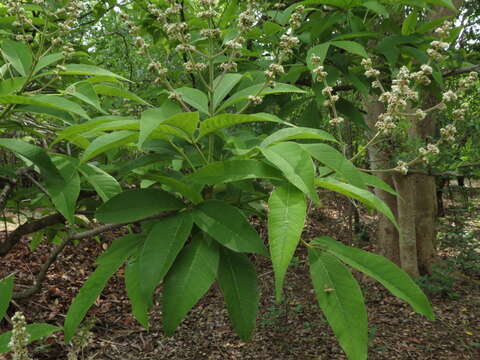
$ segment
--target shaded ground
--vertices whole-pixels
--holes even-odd
[[[272,270],[267,262],[260,258],[255,259],[259,273],[262,298],[257,330],[251,343],[242,342],[231,329],[220,291],[215,285],[192,311],[173,337],[164,337],[161,328],[161,314],[158,306],[152,311],[151,328],[148,332],[141,328],[130,315],[130,306],[124,290],[122,271],[110,281],[106,289],[89,313],[90,318],[95,319],[94,336],[84,353],[84,359],[276,359],[346,359],[316,304],[311,287],[307,268],[304,264],[305,254],[300,249],[289,272],[285,290],[286,301],[279,305],[274,303]],[[416,314],[406,305],[392,296],[379,285],[360,277],[368,308],[370,334],[369,359],[426,359],[444,360],[480,359],[480,288],[472,282],[458,282],[445,291],[435,292],[431,298],[437,320],[432,323]],[[29,322],[39,321],[62,325],[69,304],[92,269],[95,256],[102,252],[105,244],[90,240],[68,249],[50,271],[43,290],[31,299],[14,302],[9,311],[10,315],[19,310],[24,312]],[[348,224],[348,217],[341,216],[348,205],[337,199],[331,199],[332,206],[313,212],[305,236],[309,237],[329,234],[344,241],[358,243],[366,249],[372,248],[357,236],[352,239]],[[18,289],[29,284],[48,254],[49,246],[43,243],[33,254],[28,248],[28,242],[25,238],[15,252],[0,260],[0,278],[14,271],[18,272]],[[452,191],[451,197],[447,198],[448,220],[442,223],[443,232],[451,231],[453,225],[475,233],[478,241],[480,210],[478,202],[466,210],[459,192]],[[63,345],[61,334],[30,346],[35,359],[66,359],[67,347]],[[366,215],[365,237],[373,233],[374,217]],[[441,251],[444,257],[448,258],[457,254],[453,249],[447,248]],[[106,234],[104,240],[108,243],[119,234]],[[0,332],[11,328],[6,321],[0,324]]]

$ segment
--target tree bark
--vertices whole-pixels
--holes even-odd
[[[377,252],[391,261],[400,266],[399,235],[395,227],[389,219],[380,213],[376,235]],[[392,152],[377,145],[369,148],[368,151],[371,169],[373,170],[390,168]],[[368,97],[365,102],[365,108],[367,113],[366,120],[369,127],[375,131],[375,124],[379,116],[384,110],[383,104],[373,97]],[[397,219],[397,198],[393,195],[381,189],[375,188],[374,192],[392,211]],[[379,173],[378,177],[393,188],[394,188],[393,180],[391,175]]]
[[[399,174],[393,176],[396,190],[399,196],[397,201],[398,221],[401,231],[399,245],[401,267],[412,277],[415,278],[419,277],[419,272],[417,252],[416,215],[415,202],[415,188],[414,176],[410,175],[403,175]]]

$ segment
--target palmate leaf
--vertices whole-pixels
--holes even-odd
[[[131,131],[127,130],[122,130],[103,135],[98,137],[86,148],[84,153],[81,159],[82,163],[84,163],[93,158],[107,151],[117,148],[121,146],[135,141],[138,137],[138,132]]]
[[[199,111],[207,115],[210,115],[209,108],[208,98],[206,94],[200,90],[193,88],[185,87],[174,90],[178,93],[182,95],[182,100],[186,103],[192,106]]]
[[[218,246],[215,242],[209,242],[201,237],[196,237],[190,245],[183,249],[165,278],[164,285],[162,308],[163,312],[163,326],[167,335],[172,335],[177,327],[190,310],[207,291],[213,283],[217,275],[219,259]]]
[[[170,101],[166,101],[159,108],[151,109],[144,111],[141,116],[140,128],[139,143],[140,146],[145,142],[156,127],[164,121],[169,118],[181,112],[181,109],[179,105]]]
[[[59,170],[64,180],[64,182],[60,184],[56,181],[52,181],[49,177],[45,179],[46,187],[54,204],[56,209],[73,225],[77,199],[80,193],[80,178],[77,169],[79,161],[77,159],[65,156],[56,155],[53,159],[56,166]]]
[[[62,330],[62,328],[48,324],[44,323],[36,323],[34,324],[30,324],[26,325],[26,330],[29,335],[29,343],[39,340],[50,335],[55,332]],[[13,332],[10,331],[0,334],[0,354],[10,352],[9,344],[11,337],[12,333]]]
[[[211,163],[199,169],[194,173],[188,176],[189,180],[195,183],[212,185],[257,178],[281,180],[283,177],[280,171],[269,165],[257,160],[249,159],[251,160],[228,160]]]
[[[4,40],[1,45],[1,50],[2,54],[7,61],[12,64],[13,68],[19,73],[23,76],[27,76],[30,71],[32,64],[32,54],[30,49],[25,43],[9,40]]]
[[[309,258],[310,272],[316,295],[319,304],[335,334],[336,337],[350,360],[367,360],[368,330],[367,315],[361,290],[357,282],[348,269],[332,255],[310,248],[309,251]]]
[[[64,325],[65,342],[69,343],[88,311],[100,294],[108,281],[139,245],[143,239],[143,235],[135,234],[129,234],[114,241],[108,250],[106,251],[96,260],[97,268],[88,278],[73,301],[68,311]]]
[[[254,96],[258,94],[261,96],[272,94],[285,93],[305,93],[305,91],[295,86],[288,84],[279,83],[275,83],[275,87],[264,87],[264,84],[258,84],[241,90],[234,94],[225,101],[219,108],[216,112],[219,112],[225,109],[242,101],[247,100],[249,96]]]
[[[334,191],[347,196],[351,198],[355,199],[376,210],[380,212],[388,218],[397,228],[399,231],[399,227],[395,218],[390,208],[380,199],[368,190],[361,189],[352,185],[344,183],[332,178],[319,178],[314,181],[316,185],[329,190]]]
[[[302,144],[301,146],[315,159],[326,166],[330,168],[343,177],[351,184],[360,188],[367,189],[363,181],[363,174],[341,153],[330,145],[324,144]]]
[[[213,105],[215,109],[220,103],[237,84],[243,78],[243,74],[224,74],[223,77],[221,74],[214,82]]]
[[[261,150],[266,159],[277,167],[283,174],[288,181],[311,198],[314,202],[319,203],[319,199],[314,186],[314,177],[315,171],[313,162],[311,157],[299,144],[292,142],[283,142],[271,146],[267,148],[262,148]]]
[[[294,128],[289,128],[281,129],[277,131],[265,138],[262,142],[260,146],[263,147],[267,147],[273,144],[284,141],[302,139],[307,139],[322,140],[336,142],[338,141],[331,135],[323,130],[310,128],[300,127],[296,127]]]
[[[220,254],[220,262],[218,272],[218,279],[227,307],[230,319],[235,330],[244,341],[249,340],[255,327],[259,301],[259,294],[255,267],[246,255],[234,252],[222,247]]]
[[[198,227],[217,241],[224,246],[234,251],[241,252],[249,252],[269,256],[266,248],[258,234],[250,224],[245,216],[235,207],[225,202],[218,200],[208,200],[196,207],[193,213],[194,221]]]
[[[265,116],[266,114],[258,113],[260,114],[223,114],[212,117],[205,120],[201,122],[199,131],[199,135],[197,140],[211,133],[224,128],[240,124],[252,122],[271,122],[284,123],[276,117]]]
[[[286,272],[299,242],[305,223],[307,206],[305,196],[302,192],[292,185],[290,184],[277,188],[270,196],[268,203],[269,210],[268,219],[268,239],[275,278],[276,297],[278,302],[281,300],[284,280]]]
[[[125,285],[128,297],[132,306],[132,312],[136,320],[144,327],[148,329],[149,327],[149,311],[151,303],[141,290],[140,286],[143,280],[143,277],[140,271],[138,260],[142,249],[140,246],[136,251],[136,255],[132,257],[125,267]]]
[[[149,188],[150,189],[136,189],[123,192],[115,196],[97,209],[96,218],[100,221],[106,223],[122,223],[134,221],[153,215],[159,214],[164,211],[178,210],[184,207],[183,203],[171,194],[161,190]]]
[[[384,257],[365,251],[355,248],[346,246],[328,237],[322,237],[314,240],[314,244],[318,245],[321,249],[335,256],[345,263],[373,278],[378,281],[383,285],[394,295],[405,301],[411,305],[415,311],[426,316],[429,320],[434,320],[434,314],[426,296],[412,279],[404,271]]]
[[[110,85],[104,84],[97,84],[93,86],[96,93],[100,95],[119,97],[127,99],[146,105],[151,106],[151,105],[141,98],[135,94],[125,89],[118,87]]]
[[[14,277],[14,273],[0,280],[0,322],[3,318],[8,308],[13,293]]]
[[[0,96],[0,104],[32,105],[37,107],[37,111],[39,113],[38,107],[44,107],[48,109],[58,110],[78,115],[84,118],[89,119],[88,115],[82,107],[76,103],[57,95],[40,95],[30,96],[8,95]],[[19,107],[18,110],[22,110]]]
[[[192,214],[186,213],[158,221],[153,227],[148,234],[144,244],[140,255],[138,264],[139,270],[142,275],[142,280],[140,284],[140,288],[143,295],[150,303],[156,286],[162,281],[182,249],[190,234],[193,224]]]
[[[120,185],[116,179],[101,169],[97,167],[92,164],[82,164],[78,169],[83,176],[93,187],[102,200],[105,202],[122,191]]]

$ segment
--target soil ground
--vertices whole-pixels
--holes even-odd
[[[292,360],[314,359],[323,360],[346,359],[316,303],[305,264],[305,251],[299,250],[289,271],[285,291],[285,300],[281,305],[274,302],[272,269],[263,258],[254,258],[260,276],[261,302],[256,331],[251,342],[242,342],[231,328],[219,288],[215,284],[203,299],[192,309],[173,337],[165,337],[161,329],[161,311],[158,305],[152,310],[150,331],[143,329],[130,314],[130,306],[124,290],[122,269],[110,282],[87,316],[94,322],[92,339],[78,359],[180,359],[210,360],[245,359],[265,359]],[[480,359],[480,301],[479,272],[467,274],[472,280],[458,281],[431,292],[430,297],[437,319],[432,322],[413,312],[409,306],[394,297],[380,285],[356,274],[363,288],[369,315],[369,360],[397,359],[446,360]],[[10,317],[15,311],[22,311],[30,322],[46,322],[62,326],[69,305],[84,281],[94,268],[93,261],[119,233],[107,233],[100,242],[91,239],[67,248],[49,273],[41,292],[31,298],[13,302],[9,310]],[[374,250],[372,242],[376,217],[362,212],[362,232],[352,238],[346,202],[336,197],[325,201],[326,207],[312,211],[304,236],[308,238],[324,235],[330,235],[347,243],[353,243],[367,250]],[[447,193],[447,216],[439,225],[443,233],[471,232],[480,243],[480,210],[478,189],[469,189],[469,200],[465,202],[465,192],[453,187]],[[0,278],[17,271],[17,291],[29,286],[51,249],[51,245],[43,243],[33,252],[28,249],[29,239],[25,238],[15,251],[0,260]],[[64,345],[62,335],[58,334],[30,346],[33,359],[67,359],[68,347]],[[440,255],[447,260],[458,255],[458,248],[442,248]],[[0,325],[0,333],[11,328],[4,320]]]

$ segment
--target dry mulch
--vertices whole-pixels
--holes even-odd
[[[93,340],[84,353],[84,359],[219,359],[276,359],[280,360],[299,359],[346,359],[316,303],[310,282],[303,249],[299,250],[289,272],[285,290],[285,302],[275,305],[273,293],[273,276],[270,265],[262,258],[255,259],[260,277],[261,303],[256,332],[251,342],[245,343],[232,331],[220,291],[216,284],[190,313],[172,337],[164,336],[161,329],[161,312],[158,305],[152,310],[151,327],[148,331],[139,326],[130,314],[130,306],[124,288],[122,270],[110,280],[104,292],[89,312],[89,317],[95,319]],[[480,288],[473,283],[456,283],[454,290],[459,296],[454,299],[438,296],[430,298],[438,320],[431,322],[413,312],[411,308],[377,284],[359,276],[363,288],[369,315],[369,360],[398,359],[447,360],[480,359]],[[75,246],[69,246],[51,269],[41,292],[30,299],[15,301],[9,310],[10,315],[19,310],[24,312],[29,322],[47,322],[61,326],[72,299],[93,269],[93,261],[119,233],[104,234],[102,243],[88,239]],[[28,249],[28,239],[24,239],[10,255],[0,259],[0,278],[16,270],[18,290],[29,285],[51,249],[50,245],[42,243],[34,253]],[[351,243],[349,228],[343,225],[349,222],[336,211],[323,209],[315,211],[305,233],[306,237],[329,234]],[[30,346],[35,359],[66,359],[68,347],[62,344],[62,335],[58,334]],[[0,326],[0,334],[11,326],[5,321]],[[371,234],[374,219],[369,215],[368,225]],[[335,209],[346,207],[337,201]]]

